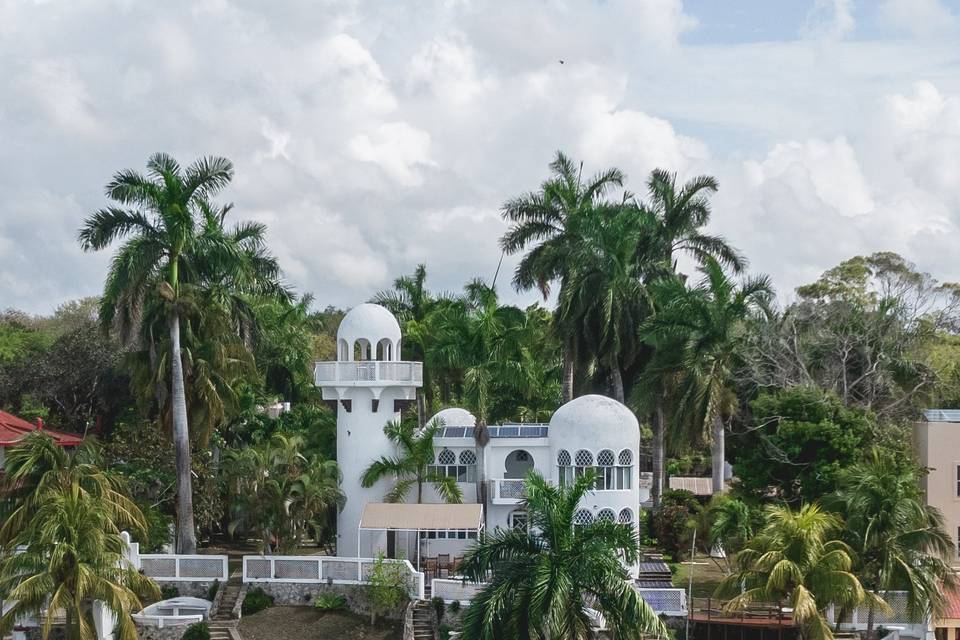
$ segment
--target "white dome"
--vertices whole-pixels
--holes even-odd
[[[558,449],[574,450],[581,447],[595,451],[605,448],[619,449],[624,448],[636,449],[639,445],[640,432],[638,420],[631,410],[624,405],[608,397],[597,395],[585,395],[576,398],[560,407],[553,415],[550,421],[549,434],[551,448]]]
[[[350,347],[351,354],[353,342],[362,339],[368,341],[371,345],[375,345],[385,338],[393,343],[395,350],[401,339],[401,329],[396,319],[391,312],[382,306],[370,303],[364,303],[352,308],[342,319],[337,333],[338,341],[345,340]]]
[[[464,409],[456,407],[450,407],[440,411],[427,422],[427,425],[437,420],[442,421],[442,426],[469,427],[475,427],[476,423],[476,418],[468,411]]]

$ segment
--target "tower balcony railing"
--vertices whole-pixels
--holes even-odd
[[[315,363],[315,382],[318,386],[342,384],[349,385],[360,384],[374,386],[379,383],[408,383],[414,385],[422,385],[423,367],[422,362],[386,361],[330,361]]]

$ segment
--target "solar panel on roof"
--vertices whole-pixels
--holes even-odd
[[[465,429],[464,427],[450,427],[445,430],[446,437],[462,437]]]
[[[474,427],[466,427],[464,433],[464,437],[474,438]]]
[[[514,426],[501,426],[500,429],[499,437],[516,437],[519,435],[519,431],[518,427]]]

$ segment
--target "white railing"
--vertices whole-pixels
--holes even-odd
[[[521,479],[494,479],[490,481],[490,494],[492,503],[497,504],[515,504],[519,503],[525,499],[525,481]]]
[[[874,625],[888,627],[894,626],[902,630],[909,630],[914,632],[906,634],[913,636],[922,631],[925,626],[924,621],[913,619],[908,613],[908,594],[903,591],[892,591],[882,595],[891,609],[891,613],[886,613],[878,609],[874,610]],[[840,629],[861,631],[866,629],[869,615],[869,607],[861,605],[854,610],[843,614],[833,606],[829,607],[827,611],[827,618],[831,624],[839,624]],[[921,632],[918,637],[924,637]]]
[[[410,383],[414,385],[422,384],[422,362],[376,361],[367,361],[345,362],[329,361],[315,363],[315,381],[317,385],[336,383],[366,383],[389,382]]]
[[[688,610],[686,592],[682,589],[674,589],[670,588],[664,589],[636,588],[638,593],[657,614],[680,617],[687,616]]]
[[[319,583],[350,584],[366,584],[377,560],[369,558],[346,558],[322,556],[243,556],[243,582],[288,583],[314,584]],[[408,560],[385,560],[384,562],[401,564],[406,571],[409,587],[408,591],[411,598],[423,599],[425,589],[424,574],[417,571]]]
[[[156,554],[139,554],[140,566],[146,576],[160,582],[168,581],[175,582],[194,582],[218,580],[225,582],[229,579],[228,560],[227,555],[178,555]]]
[[[463,580],[449,579],[433,579],[431,582],[431,596],[441,598],[446,602],[458,601],[462,604],[467,604],[488,585],[485,583],[480,583],[464,582]]]

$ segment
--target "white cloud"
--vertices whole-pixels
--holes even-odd
[[[424,183],[420,169],[437,165],[430,158],[431,135],[404,122],[390,122],[379,125],[373,132],[356,134],[349,143],[350,152],[354,158],[380,166],[389,177],[404,186],[413,187]]]
[[[906,31],[913,34],[923,36],[946,33],[955,30],[957,26],[957,17],[938,0],[885,0],[881,6],[880,13],[882,20],[894,29]]]
[[[851,32],[855,26],[855,22],[852,12],[852,0],[815,0],[807,16],[806,22],[800,30],[801,34],[807,37],[833,39],[839,39]]]

